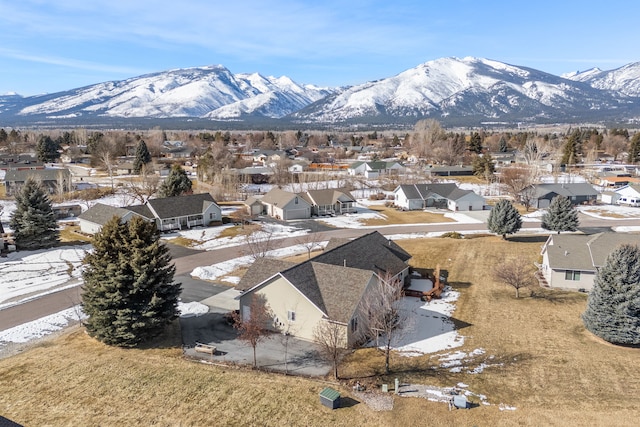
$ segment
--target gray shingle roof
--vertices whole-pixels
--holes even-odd
[[[293,198],[297,197],[297,195],[280,189],[276,187],[273,188],[261,198],[262,203],[268,204],[280,207],[287,205]]]
[[[425,200],[435,196],[439,196],[451,200],[457,200],[471,193],[475,194],[473,191],[460,189],[455,183],[432,183],[426,184],[410,184],[400,185],[399,187],[408,199],[412,199]]]
[[[199,194],[195,194],[148,200],[147,203],[153,211],[155,211],[160,219],[172,218],[190,215],[202,214],[206,207],[215,202],[212,196],[208,193],[203,193]]]
[[[342,322],[348,322],[355,310],[373,274],[388,271],[392,274],[396,274],[408,267],[405,262],[412,257],[398,245],[375,231],[347,242],[332,239],[334,246],[311,260],[279,270],[277,260],[260,259],[252,265],[236,288],[245,291],[261,283],[278,272],[301,292],[331,319]]]
[[[96,203],[96,204],[78,216],[78,218],[97,224],[102,225],[106,224],[110,220],[115,216],[121,218],[130,212],[127,209],[106,205],[100,203]]]
[[[283,271],[296,265],[295,263],[283,260],[268,258],[258,258],[249,268],[235,288],[236,290],[245,291],[261,283],[279,272]]]
[[[567,197],[580,196],[597,196],[598,194],[594,187],[587,183],[567,183],[561,184],[546,183],[542,184],[536,184],[534,187],[534,198],[540,198],[553,193]]]
[[[344,196],[349,198],[355,202],[355,198],[345,189],[325,189],[321,190],[309,190],[304,194],[300,195],[313,205],[332,205],[338,202],[339,197]]]
[[[5,182],[25,182],[30,176],[45,181],[57,181],[61,173],[64,178],[69,179],[71,176],[69,169],[63,168],[65,169],[48,169],[26,170],[7,170],[5,176]]]
[[[601,267],[604,263],[608,255],[618,246],[622,244],[633,244],[640,245],[640,234],[632,234],[609,232],[607,233],[600,233],[593,235],[577,235],[561,234],[553,235],[549,238],[554,243],[546,245],[550,267],[556,270],[568,270],[595,271],[597,267]]]
[[[313,261],[304,262],[280,273],[331,319],[340,322],[347,323],[352,316],[373,274],[371,271],[320,263]]]
[[[328,264],[351,267],[376,272],[376,273],[387,272],[393,275],[398,273],[406,268],[406,262],[412,257],[392,240],[385,238],[380,232],[375,231],[355,239],[345,244],[338,246],[315,257],[314,261]]]

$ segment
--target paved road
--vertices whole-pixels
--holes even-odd
[[[246,253],[245,245],[209,251],[198,251],[173,245],[169,245],[176,267],[176,280],[184,284],[182,297],[184,302],[200,301],[229,288],[208,282],[189,277],[195,267],[210,265],[238,257]],[[48,294],[16,306],[0,310],[0,331],[50,315],[72,307],[80,302],[80,287],[75,287]],[[435,224],[405,225],[360,229],[333,229],[321,232],[324,240],[332,237],[353,238],[377,230],[385,235],[424,232],[469,231],[482,230],[486,228],[485,223],[439,223]],[[640,219],[618,220],[605,220],[591,217],[580,214],[581,229],[592,231],[600,231],[615,226],[640,226]],[[279,247],[285,247],[299,243],[299,237],[278,240]],[[524,222],[523,230],[540,228],[540,222]]]

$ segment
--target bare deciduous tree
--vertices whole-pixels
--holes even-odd
[[[403,293],[403,282],[399,279],[387,275],[379,278],[377,283],[372,289],[368,289],[358,308],[358,318],[360,325],[357,330],[366,335],[362,338],[375,339],[377,346],[381,338],[383,340],[382,347],[385,357],[385,372],[390,374],[390,357],[392,345],[412,328],[412,317],[410,311],[402,307]]]
[[[143,204],[150,198],[157,193],[160,182],[159,176],[155,175],[152,164],[148,164],[143,166],[140,173],[137,177],[132,177],[129,182],[129,191],[132,193],[132,197],[137,201]]]
[[[536,177],[536,168],[533,166],[520,165],[502,168],[500,175],[500,182],[507,187],[507,191],[515,200],[519,200],[528,210],[531,203],[531,199],[533,195],[533,191],[526,191],[535,183]]]
[[[268,227],[264,227],[261,229],[245,235],[245,241],[246,253],[254,260],[267,257],[269,251],[276,249],[276,243],[273,237],[273,229]]]
[[[519,290],[522,288],[529,287],[535,283],[534,271],[535,267],[532,263],[522,258],[512,258],[497,264],[494,269],[494,275],[495,279],[512,287],[516,290],[516,298],[519,298]]]
[[[247,318],[243,319],[239,313],[233,313],[234,326],[239,332],[238,338],[242,341],[247,342],[253,348],[253,366],[257,368],[256,348],[259,343],[269,335],[268,326],[273,317],[273,315],[264,296],[259,294],[254,294],[250,304]]]
[[[311,257],[311,253],[316,249],[322,249],[322,244],[324,237],[322,233],[316,233],[310,232],[301,237],[297,239],[297,243],[305,248],[308,255],[308,259],[312,258]]]
[[[338,367],[340,361],[347,351],[346,344],[346,326],[342,324],[328,320],[321,320],[316,326],[313,332],[314,336],[314,340],[320,347],[319,351],[322,358],[331,363],[333,367],[333,374],[335,379],[338,379]]]

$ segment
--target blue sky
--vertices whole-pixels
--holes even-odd
[[[332,86],[356,84],[391,76],[430,60],[452,56],[476,56],[534,68],[555,74],[597,67],[609,70],[640,60],[640,32],[633,23],[640,10],[640,3],[618,0],[599,1],[541,0],[535,2],[476,0],[379,1],[375,0],[226,0],[0,0],[0,94],[15,92],[24,95],[55,92],[110,80],[120,80],[147,73],[177,68],[222,64],[234,73],[253,72],[276,76],[286,75],[298,82]]]

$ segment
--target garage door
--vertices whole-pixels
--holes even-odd
[[[308,208],[302,208],[300,209],[295,209],[287,210],[285,219],[289,220],[292,219],[305,219],[310,217]]]

